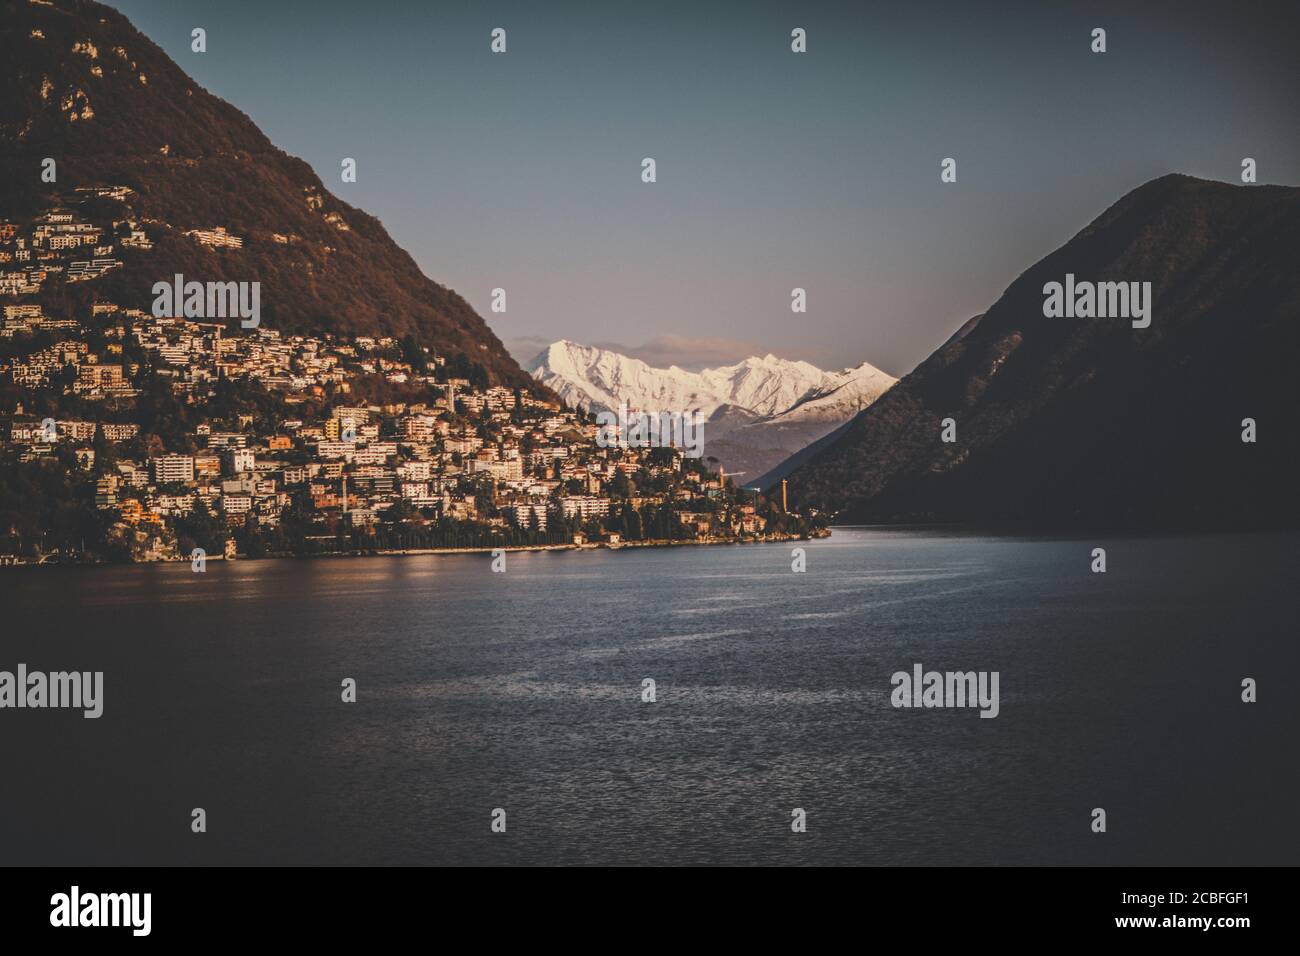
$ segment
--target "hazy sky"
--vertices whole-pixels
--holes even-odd
[[[555,338],[616,346],[653,362],[699,366],[768,351],[833,368],[868,360],[895,375],[909,370],[966,319],[986,308],[1021,271],[1062,243],[1127,190],[1170,171],[1237,182],[1242,156],[1257,159],[1260,182],[1300,184],[1297,27],[1294,3],[940,3],[478,2],[281,0],[114,0],[115,5],[203,85],[249,114],[278,146],[307,160],[340,197],[376,215],[430,276],[464,294],[520,358]],[[345,155],[358,159],[358,183],[341,184],[338,165]],[[507,30],[508,53],[492,55],[488,36],[495,26]],[[807,288],[809,313],[791,314],[790,289]],[[957,159],[958,183],[940,184],[940,160]],[[507,289],[508,313],[489,311],[491,288]],[[1108,53],[1090,53],[1090,31],[1106,27]],[[658,182],[641,183],[641,158],[656,158]],[[193,26],[207,29],[208,52],[189,50]],[[789,51],[793,27],[807,30],[808,53]]]

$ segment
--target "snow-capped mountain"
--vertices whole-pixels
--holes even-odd
[[[895,383],[897,379],[866,362],[858,366],[837,372],[824,372],[825,380],[821,385],[811,390],[790,407],[766,420],[778,424],[800,422],[842,422],[852,417],[877,399]]]
[[[613,351],[561,340],[541,352],[526,367],[533,376],[556,391],[569,404],[587,411],[616,410],[624,400],[631,409],[680,412],[699,411],[708,419],[721,412],[743,412],[753,420],[792,416],[791,421],[842,420],[871,402],[893,384],[894,379],[869,364],[837,372],[826,372],[807,362],[782,359],[772,355],[748,358],[734,365],[692,372],[674,366],[664,370]]]
[[[756,477],[857,414],[895,384],[895,379],[868,363],[838,371],[825,371],[807,362],[782,359],[772,355],[748,358],[733,365],[692,372],[677,367],[655,368],[642,361],[612,351],[561,340],[550,345],[525,366],[534,377],[552,388],[568,405],[587,411],[616,411],[624,400],[630,409],[657,412],[700,412],[706,420],[706,454],[718,458],[726,469]]]

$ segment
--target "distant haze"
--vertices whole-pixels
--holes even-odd
[[[1020,272],[1138,184],[1172,170],[1236,183],[1243,156],[1256,158],[1261,182],[1300,184],[1295,102],[1295,4],[1121,3],[837,3],[485,4],[120,0],[114,4],[200,83],[248,113],[277,145],[306,159],[339,196],[377,215],[430,276],[464,294],[520,357],[557,338],[609,345],[654,364],[698,367],[770,352],[833,369],[868,361],[895,375],[906,372],[970,316],[986,309]],[[1088,34],[1098,25],[1108,31],[1108,53],[1091,54]],[[790,314],[790,289],[808,289],[808,314]],[[657,160],[658,183],[642,184],[639,163],[647,155]],[[790,29],[807,29],[808,54],[790,53]],[[508,53],[489,53],[489,31],[507,29]],[[939,163],[957,158],[958,183],[940,184]],[[341,158],[357,159],[358,183],[340,183]],[[208,53],[190,52],[190,29],[207,29]],[[490,312],[492,288],[508,290],[508,312]]]

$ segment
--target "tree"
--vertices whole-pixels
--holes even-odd
[[[246,516],[243,524],[235,536],[238,548],[247,558],[256,559],[265,556],[266,548],[256,516],[250,511]]]
[[[115,443],[105,438],[102,426],[97,428],[92,443],[92,447],[95,453],[94,468],[95,475],[102,475],[111,473],[118,460],[118,455]]]
[[[612,495],[617,498],[627,498],[632,496],[634,489],[631,482],[626,473],[623,469],[616,469],[614,477],[610,484],[610,490]]]
[[[414,372],[421,375],[427,374],[428,364],[428,358],[416,335],[407,333],[400,341],[401,358],[411,366]]]
[[[196,499],[189,515],[176,519],[175,524],[178,533],[189,537],[208,554],[219,554],[224,548],[225,542],[229,536],[223,522],[210,511],[202,499]]]
[[[400,524],[411,518],[418,517],[418,512],[407,498],[398,498],[386,511],[384,517],[385,523],[391,525]]]

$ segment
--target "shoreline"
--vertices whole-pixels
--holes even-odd
[[[666,548],[687,546],[743,545],[808,541],[832,536],[829,528],[820,533],[815,531],[806,536],[793,535],[774,537],[687,539],[658,539],[612,544],[605,542],[498,546],[391,549],[370,549],[303,555],[284,553],[269,553],[257,558],[238,556],[232,559],[220,554],[205,557],[206,562],[253,562],[271,560],[306,560],[372,557],[400,557],[426,555],[458,555],[531,552],[612,550]],[[183,557],[150,561],[20,561],[0,562],[0,568],[75,567],[137,567],[188,564],[192,559]]]

